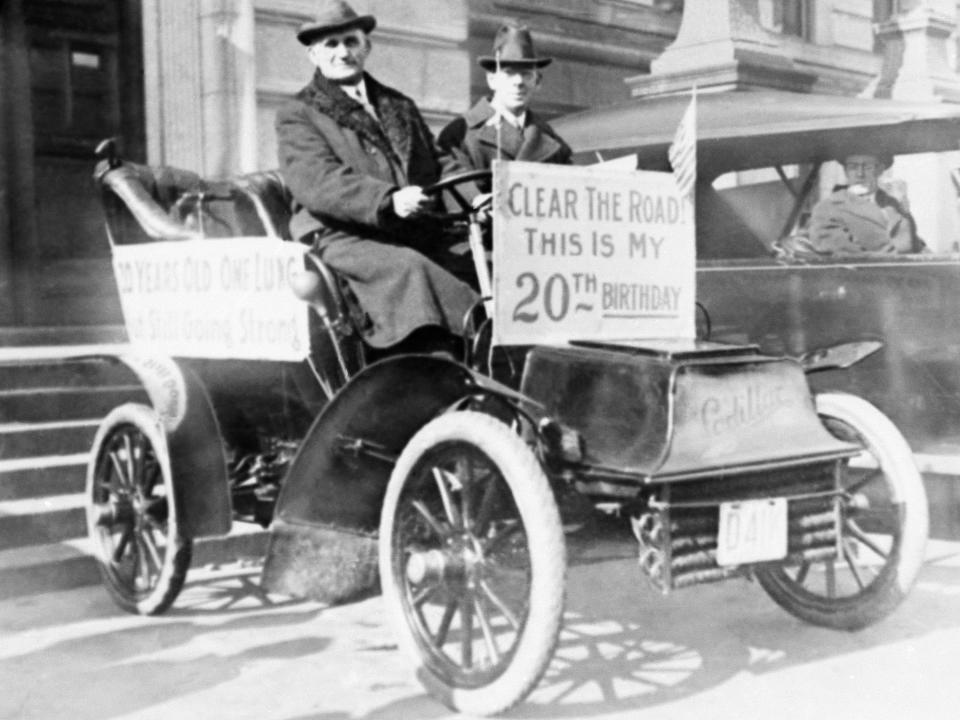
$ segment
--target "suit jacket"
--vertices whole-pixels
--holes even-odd
[[[876,201],[856,196],[847,191],[846,187],[840,187],[813,208],[810,221],[809,240],[815,251],[826,254],[856,254],[866,252],[884,252],[899,253],[920,252],[925,246],[917,235],[915,221],[893,197],[881,190],[876,192]]]
[[[448,124],[439,134],[438,143],[443,150],[451,153],[460,165],[470,169],[489,169],[492,163],[498,156],[496,123],[490,123],[496,112],[485,97],[475,104],[467,113]],[[570,147],[560,138],[548,123],[537,116],[534,112],[527,110],[526,122],[522,132],[510,123],[500,122],[500,157],[505,160],[516,160],[560,164],[570,164],[572,153]]]
[[[369,99],[380,119],[378,123],[337,85],[330,82],[317,71],[311,83],[302,89],[295,99],[278,111],[276,122],[280,169],[294,199],[291,233],[297,240],[314,231],[320,231],[321,237],[329,232],[350,231],[363,235],[389,233],[394,240],[403,235],[405,225],[393,215],[390,197],[395,190],[406,185],[429,185],[438,180],[445,168],[430,131],[412,100],[366,75],[365,79]]]

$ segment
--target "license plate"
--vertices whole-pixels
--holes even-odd
[[[787,502],[784,498],[721,503],[720,509],[717,555],[718,565],[725,566],[744,564],[783,558],[787,553]]]

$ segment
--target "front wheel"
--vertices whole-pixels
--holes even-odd
[[[169,608],[181,590],[191,561],[192,542],[179,533],[169,459],[159,417],[152,407],[131,403],[115,408],[102,422],[95,437],[86,488],[86,511],[89,537],[105,586],[117,604],[129,612],[147,615],[159,614]]]
[[[921,477],[916,467],[908,444],[890,420],[872,405],[857,397],[844,394],[821,394],[816,397],[817,412],[825,426],[836,438],[862,446],[862,453],[843,463],[841,481],[839,553],[837,557],[818,563],[804,562],[796,566],[768,566],[757,570],[757,579],[771,598],[790,613],[809,623],[836,629],[857,630],[876,622],[891,613],[906,596],[916,579],[923,561],[928,530],[928,506]]]
[[[556,503],[544,472],[531,450],[507,426],[492,417],[472,411],[448,413],[428,423],[411,439],[399,458],[388,485],[380,526],[380,571],[386,605],[403,647],[418,665],[416,674],[429,692],[451,708],[471,714],[488,715],[503,712],[525,698],[541,678],[553,654],[562,621],[566,562],[564,538]]]

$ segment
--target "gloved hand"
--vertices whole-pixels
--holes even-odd
[[[395,191],[392,196],[392,201],[394,213],[400,218],[405,218],[414,217],[420,214],[429,208],[433,203],[433,199],[425,194],[420,186],[408,186]]]

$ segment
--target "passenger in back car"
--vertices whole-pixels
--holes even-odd
[[[812,212],[809,227],[809,245],[820,254],[843,255],[870,253],[916,253],[925,250],[924,242],[917,236],[916,223],[902,202],[880,188],[880,176],[892,163],[892,157],[876,154],[851,154],[844,159],[844,168],[848,182],[847,186],[839,186],[828,196],[816,204]]]

